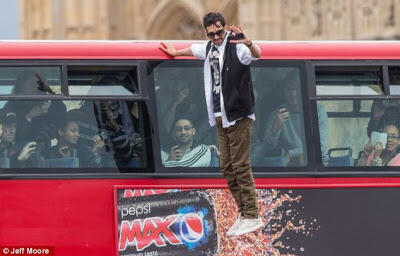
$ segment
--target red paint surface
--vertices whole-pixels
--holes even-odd
[[[0,203],[1,207],[0,220],[0,245],[25,246],[55,246],[57,256],[78,255],[115,255],[116,247],[114,224],[114,186],[121,187],[150,188],[225,188],[225,181],[221,179],[197,179],[194,186],[192,179],[139,179],[135,180],[97,179],[75,180],[0,180]],[[346,187],[400,187],[400,178],[261,178],[256,180],[257,188],[323,188]]]
[[[0,59],[165,59],[170,58],[159,49],[160,43],[155,41],[150,42],[130,41],[75,41],[70,42],[64,41],[30,41],[10,42],[4,41],[0,43]],[[400,42],[392,41],[381,42],[366,41],[336,42],[332,41],[320,42],[285,42],[261,41],[256,43],[260,45],[262,52],[262,59],[400,59]],[[177,41],[172,43],[179,49],[190,45],[190,43]]]

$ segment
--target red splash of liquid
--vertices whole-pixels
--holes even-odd
[[[295,220],[298,213],[290,208],[284,208],[285,204],[295,203],[299,203],[301,199],[300,195],[293,197],[288,194],[282,194],[278,191],[273,189],[271,190],[263,189],[257,190],[257,198],[259,205],[259,215],[267,227],[245,235],[239,236],[226,236],[228,230],[233,224],[237,217],[237,207],[229,191],[229,190],[214,189],[206,190],[214,200],[217,214],[218,232],[220,243],[220,250],[217,256],[261,256],[265,255],[272,256],[295,256],[301,254],[304,248],[296,249],[286,245],[281,239],[284,234],[290,235],[289,232],[303,232],[305,236],[310,234],[309,229],[304,220]],[[287,251],[291,250],[298,254],[284,253],[280,251]],[[283,219],[284,215],[292,219],[292,221]]]

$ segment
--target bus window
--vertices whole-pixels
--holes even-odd
[[[60,67],[0,67],[0,95],[36,95],[57,94],[61,94],[61,71]]]
[[[351,100],[353,106],[351,111],[340,111],[348,106],[340,100],[322,100],[317,102],[317,105],[327,110],[328,118],[329,139],[327,136],[327,150],[328,154],[324,158],[324,152],[322,152],[322,157],[326,166],[338,166],[342,167],[351,166],[400,166],[399,143],[400,143],[399,136],[399,105],[399,101],[395,100]],[[321,143],[323,145],[323,137],[320,131]],[[319,112],[317,117],[320,119]],[[339,111],[330,111],[334,109]]]
[[[137,84],[137,68],[134,66],[68,66],[68,84],[69,94],[83,96],[81,95],[104,96],[126,96],[138,94],[139,90]]]
[[[159,63],[153,70],[154,82],[156,94],[161,151],[160,151],[163,167],[219,167],[218,148],[215,127],[209,127],[206,103],[204,93],[203,71],[201,62],[177,61]],[[302,166],[307,165],[307,155],[305,139],[302,102],[299,70],[295,68],[281,67],[277,68],[255,66],[251,68],[256,100],[255,112],[256,120],[254,125],[251,149],[251,162],[253,167],[267,167]]]
[[[154,83],[156,95],[160,142],[161,150],[160,151],[163,167],[215,167],[219,166],[216,133],[215,127],[209,127],[204,90],[203,75],[203,69],[200,61],[167,61],[155,66],[153,70]]]
[[[134,101],[113,100],[57,101],[42,100],[38,101],[14,101],[2,102],[3,107],[0,112],[1,141],[0,146],[0,165],[4,168],[31,168],[39,173],[41,168],[76,168],[80,173],[82,168],[85,168],[84,172],[96,172],[100,169],[108,168],[124,170],[145,168],[147,166],[146,159],[145,138],[143,116],[143,103]]]
[[[256,101],[255,112],[256,120],[254,124],[251,152],[251,158],[252,166],[257,167],[285,167],[287,166],[298,167],[307,165],[307,153],[305,141],[304,120],[301,91],[300,74],[299,69],[294,67],[262,67],[262,61],[258,61],[257,66],[251,69]]]
[[[319,66],[315,68],[316,82],[316,92],[318,96],[331,95],[383,95],[382,82],[382,73],[380,67],[331,67]]]

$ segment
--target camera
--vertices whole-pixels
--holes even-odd
[[[237,34],[236,35],[236,39],[239,40],[244,39],[245,38],[243,33],[239,33]]]

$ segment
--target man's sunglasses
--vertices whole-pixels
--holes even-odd
[[[224,31],[224,29],[219,29],[221,30],[217,30],[214,34],[214,32],[211,32],[207,33],[207,37],[211,39],[213,39],[215,36],[216,34],[219,38],[220,37],[223,35]]]

